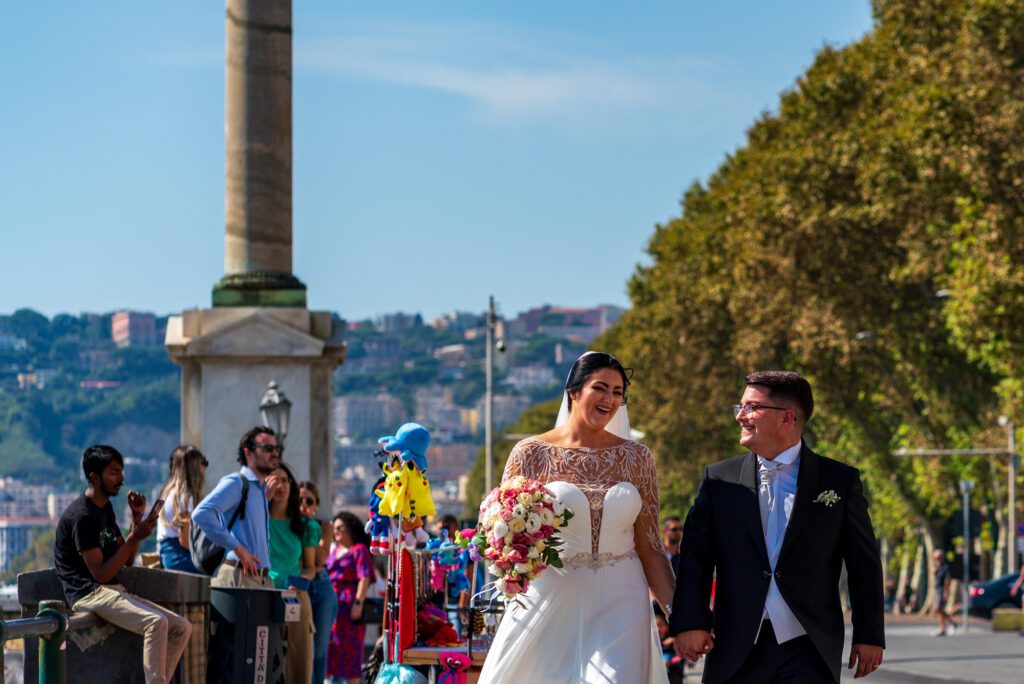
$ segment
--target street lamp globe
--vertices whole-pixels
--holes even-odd
[[[290,401],[279,387],[275,381],[270,381],[266,391],[261,399],[259,407],[263,426],[274,430],[279,442],[283,445],[288,429],[291,405]]]

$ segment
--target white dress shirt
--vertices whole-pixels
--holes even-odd
[[[768,485],[759,487],[759,506],[772,575],[762,619],[770,619],[778,643],[782,643],[807,633],[783,598],[777,586],[774,574],[778,557],[793,508],[796,497],[801,441],[769,460],[757,455],[759,482]],[[764,471],[771,471],[766,476]]]

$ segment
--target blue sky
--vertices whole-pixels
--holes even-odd
[[[394,310],[419,311],[429,318],[451,309],[482,311],[491,293],[507,315],[544,303],[568,305],[627,304],[626,285],[656,224],[678,215],[680,195],[693,180],[704,179],[744,140],[746,130],[810,64],[821,46],[849,44],[871,28],[867,0],[654,1],[642,3],[294,0],[294,272],[308,285],[310,306],[356,319]],[[4,257],[0,288],[0,314],[28,305],[46,314],[131,308],[166,313],[209,305],[212,284],[223,274],[224,108],[224,4],[218,0],[178,0],[166,3],[54,0],[8,4],[0,30],[0,230]]]

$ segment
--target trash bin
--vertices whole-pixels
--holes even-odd
[[[207,681],[235,684],[273,684],[284,681],[285,651],[282,636],[282,624],[299,620],[298,601],[294,592],[265,589],[212,587],[210,591],[212,628]]]

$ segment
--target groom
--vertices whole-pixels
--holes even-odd
[[[845,628],[838,587],[842,565],[846,564],[853,625],[852,647],[848,667],[856,667],[855,677],[867,676],[881,664],[884,646],[882,569],[858,470],[813,452],[802,440],[802,433],[813,411],[813,396],[809,382],[795,372],[767,371],[748,374],[741,404],[733,408],[741,430],[740,443],[751,452],[707,466],[697,496],[685,522],[670,627],[678,653],[692,661],[707,653],[703,681],[710,683],[809,682],[839,682]],[[712,578],[716,579],[713,611],[711,607]]]

